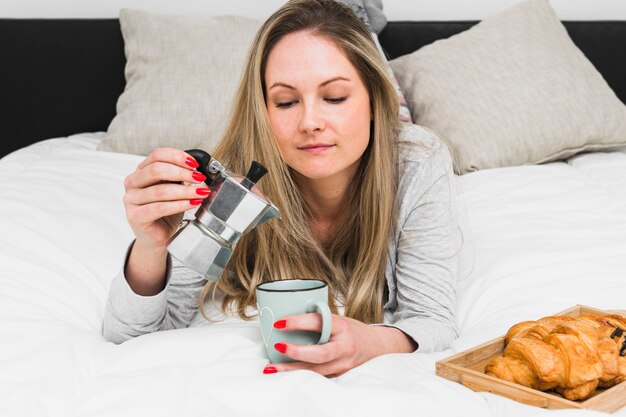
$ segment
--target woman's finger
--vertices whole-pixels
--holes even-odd
[[[173,164],[165,162],[154,162],[136,171],[128,177],[125,183],[127,190],[134,188],[144,188],[164,182],[176,182],[201,183],[207,179],[203,174],[190,168],[183,168]]]
[[[199,166],[198,162],[188,154],[178,149],[165,147],[161,147],[153,150],[137,167],[137,169],[142,169],[154,162],[167,162],[182,167],[195,169]]]
[[[202,201],[201,199],[192,200],[182,200],[162,202],[153,203],[136,206],[133,206],[127,210],[127,217],[130,224],[140,225],[141,224],[149,224],[163,217],[181,213],[185,211],[198,206]]]
[[[308,313],[304,314],[287,316],[281,318],[274,323],[274,328],[283,331],[295,331],[302,330],[320,332],[322,331],[322,316],[318,313]],[[343,323],[346,319],[344,317],[332,314],[331,336],[335,334],[339,331],[344,328]]]
[[[339,346],[331,341],[320,345],[317,344],[313,345],[296,344],[283,341],[279,342],[274,345],[274,348],[282,354],[297,361],[307,362],[313,364],[321,364],[331,362],[339,358],[340,357]]]
[[[318,373],[319,374],[330,377],[341,375],[347,371],[341,365],[340,361],[327,362],[329,363],[318,364],[303,362],[298,362],[282,363],[270,364],[265,367],[263,371],[264,374],[270,374],[291,371],[302,370],[306,370]]]
[[[182,200],[203,199],[210,195],[210,189],[206,187],[198,187],[172,183],[163,183],[144,188],[140,188],[132,189],[125,194],[124,199],[124,203],[135,205],[143,205],[157,202]]]

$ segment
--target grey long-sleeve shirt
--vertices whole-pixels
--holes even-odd
[[[455,316],[458,259],[462,241],[458,220],[454,189],[454,178],[450,153],[442,141],[429,131],[416,125],[406,125],[402,133],[399,155],[401,176],[398,191],[398,216],[397,229],[389,244],[389,256],[385,274],[388,290],[388,300],[384,306],[384,325],[396,327],[414,339],[418,344],[420,353],[445,349],[457,335]],[[103,323],[103,335],[107,340],[119,343],[136,336],[160,330],[187,327],[197,313],[199,296],[206,281],[201,276],[182,265],[174,258],[168,258],[166,284],[163,291],[153,296],[139,296],[129,288],[123,270],[112,280]]]

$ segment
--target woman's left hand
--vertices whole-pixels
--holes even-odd
[[[412,352],[418,347],[413,340],[397,328],[382,326],[371,326],[351,318],[333,314],[330,340],[326,344],[316,345],[307,345],[279,342],[274,346],[278,351],[298,362],[271,364],[265,367],[263,373],[271,373],[295,370],[310,370],[326,376],[338,376],[363,363],[377,356],[388,353],[407,353]],[[321,315],[314,313],[303,314],[285,317],[274,324],[275,330],[286,331],[303,330],[321,332],[322,324]]]

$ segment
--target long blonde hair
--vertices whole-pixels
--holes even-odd
[[[270,172],[259,184],[263,191],[281,211],[281,218],[261,225],[243,237],[237,244],[224,274],[217,283],[208,282],[200,298],[201,313],[207,318],[204,305],[208,296],[218,290],[224,295],[221,310],[234,309],[241,318],[249,319],[246,309],[256,304],[255,287],[262,282],[292,278],[316,278],[329,283],[329,294],[341,296],[345,309],[345,315],[367,323],[382,322],[386,264],[388,260],[388,246],[395,224],[396,210],[395,203],[398,173],[396,147],[401,125],[398,116],[398,98],[387,73],[387,69],[368,30],[350,8],[333,0],[292,0],[279,9],[260,28],[250,49],[224,137],[213,154],[234,172],[245,172],[253,160],[261,162]],[[310,213],[304,199],[279,151],[266,110],[264,74],[268,57],[275,44],[286,35],[299,31],[306,31],[328,38],[341,48],[359,73],[369,92],[372,121],[369,144],[361,159],[359,168],[345,201],[345,207],[331,236],[321,244],[315,239],[310,228]],[[329,303],[333,311],[337,312],[338,299],[331,297]]]

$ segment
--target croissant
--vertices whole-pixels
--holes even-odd
[[[585,315],[577,317],[555,316],[546,317],[536,321],[523,321],[511,327],[505,337],[505,348],[502,357],[493,358],[485,368],[485,373],[518,384],[543,391],[554,390],[570,400],[583,400],[589,398],[598,387],[609,388],[626,380],[626,317],[615,314],[605,316],[593,315]]]

